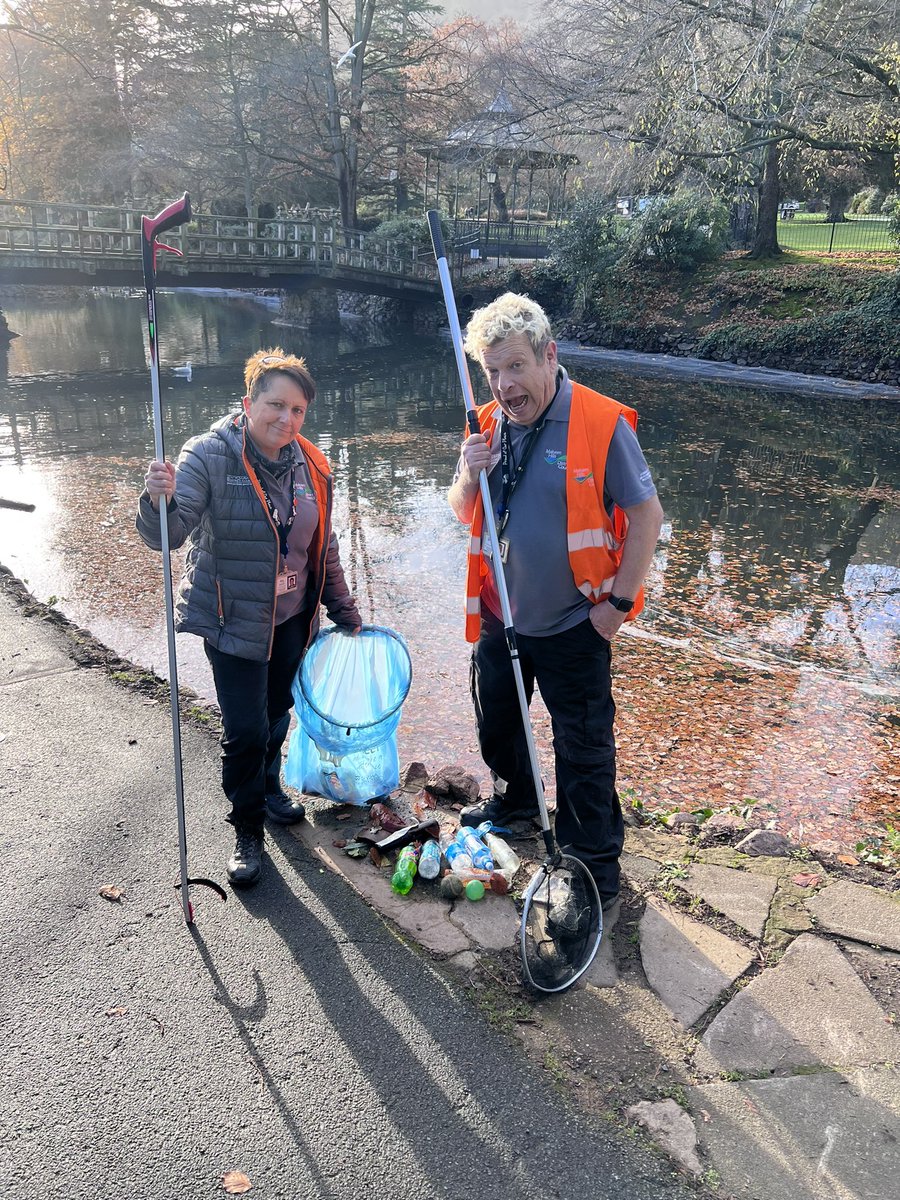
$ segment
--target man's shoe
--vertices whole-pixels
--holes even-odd
[[[620,899],[620,893],[617,892],[611,896],[601,897],[601,907],[603,914],[607,913],[617,905]]]
[[[281,791],[266,794],[265,805],[266,814],[272,821],[282,824],[289,824],[298,822],[305,817],[305,806],[298,800],[293,799]]]
[[[243,828],[238,828],[236,834],[235,847],[226,869],[228,880],[233,884],[239,886],[249,886],[255,884],[260,877],[262,868],[262,849],[263,841],[262,834]]]
[[[460,814],[460,825],[475,827],[488,820],[496,827],[505,827],[509,822],[539,819],[539,809],[536,804],[530,807],[510,805],[504,796],[494,794],[489,800],[463,808]]]

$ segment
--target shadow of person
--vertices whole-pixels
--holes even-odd
[[[258,965],[251,970],[252,995],[244,1002],[237,998],[248,982],[246,960],[236,963],[225,926],[195,937],[202,962],[246,1052],[320,1197],[347,1195],[348,1180],[334,1181],[335,1162],[356,1162],[364,1150],[366,1174],[380,1190],[402,1162],[405,1193],[445,1197],[468,1195],[481,1179],[495,1199],[556,1194],[571,1198],[597,1196],[595,1180],[612,1169],[633,1182],[630,1197],[677,1197],[683,1194],[656,1160],[616,1143],[613,1134],[568,1111],[548,1084],[533,1072],[521,1052],[476,1016],[463,997],[406,944],[340,878],[327,871],[286,829],[269,833],[267,871],[258,887],[235,894],[239,902],[230,919],[245,924],[240,905],[251,920]]]

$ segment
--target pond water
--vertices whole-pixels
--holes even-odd
[[[896,402],[820,398],[618,373],[560,350],[574,377],[639,409],[641,438],[667,518],[647,587],[648,609],[617,650],[621,785],[651,808],[752,807],[793,835],[828,848],[853,846],[898,809],[896,760],[900,517],[897,445],[900,407]],[[168,454],[237,404],[243,359],[260,346],[280,343],[307,356],[320,391],[304,431],[329,455],[337,477],[336,525],[346,568],[365,620],[394,626],[409,642],[416,674],[400,732],[401,758],[423,760],[431,769],[454,760],[484,778],[473,735],[461,620],[465,536],[444,498],[461,437],[462,408],[450,344],[441,338],[407,334],[391,337],[349,320],[334,337],[310,336],[279,322],[278,312],[250,298],[160,292],[160,349]],[[70,302],[9,300],[3,308],[18,337],[0,357],[0,497],[35,503],[34,514],[0,509],[0,563],[120,653],[165,675],[166,658],[159,563],[133,532],[133,509],[153,445],[143,297],[99,295]],[[179,637],[180,682],[211,698],[211,684],[198,638]],[[549,763],[549,722],[538,710],[535,731]],[[173,369],[191,362],[190,382]]]

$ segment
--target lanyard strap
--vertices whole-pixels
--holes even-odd
[[[524,448],[518,464],[514,463],[509,426],[509,420],[505,412],[501,418],[500,441],[501,490],[500,500],[497,505],[498,535],[502,533],[509,519],[511,498],[524,472],[533,450],[543,429],[556,395],[545,410],[539,423],[530,430],[524,438]]]
[[[261,477],[257,474],[258,480],[264,496],[269,514],[276,528],[279,539],[280,552],[283,560],[287,560],[288,550],[288,537],[295,521],[297,505],[295,482],[295,468],[292,464],[290,475],[290,489],[292,500],[291,510],[286,523],[281,521],[278,511],[272,501]]]

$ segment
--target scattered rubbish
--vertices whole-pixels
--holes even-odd
[[[418,851],[413,845],[407,845],[402,848],[398,857],[395,871],[392,877],[391,886],[394,892],[405,895],[411,890],[417,870]]]
[[[483,882],[478,879],[471,879],[465,885],[465,893],[468,900],[475,901],[481,900],[485,894],[485,887]]]
[[[450,872],[441,879],[440,888],[440,894],[443,899],[452,901],[458,899],[463,895],[464,889],[463,881],[456,875]]]
[[[512,885],[513,879],[519,869],[521,862],[520,858],[504,840],[489,830],[484,831],[484,840],[493,857],[495,872],[502,876],[509,887]],[[492,882],[492,891],[497,889]]]
[[[388,832],[395,832],[405,827],[407,823],[404,818],[382,803],[374,803],[370,809],[370,816],[373,822]]]
[[[98,895],[112,902],[120,903],[125,895],[124,889],[110,883],[102,885],[98,888]]]
[[[347,841],[343,847],[345,853],[354,858],[361,858],[368,855],[370,848],[369,844],[359,841]]]
[[[426,788],[424,787],[413,802],[413,810],[418,817],[423,818],[428,811],[433,810],[436,806],[436,797]]]
[[[115,1017],[122,1016],[128,1013],[129,1009],[125,1006],[117,1006],[105,1010],[104,1015],[108,1017]]]
[[[418,867],[419,873],[424,879],[434,879],[439,875],[442,855],[441,847],[436,839],[431,838],[423,845],[420,855]]]

